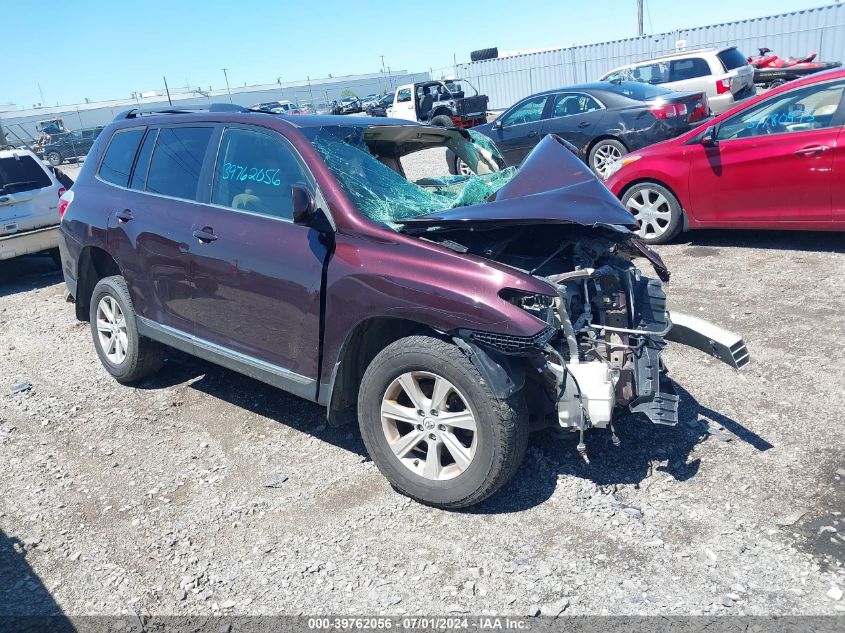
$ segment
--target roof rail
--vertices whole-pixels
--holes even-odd
[[[187,106],[179,108],[151,108],[147,109],[137,108],[130,109],[120,113],[113,119],[116,121],[136,118],[142,116],[168,114],[186,114],[206,111],[211,112],[249,112],[251,111],[239,105],[223,103],[214,103],[207,106]]]

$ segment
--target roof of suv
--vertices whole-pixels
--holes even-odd
[[[658,56],[644,60],[633,62],[622,67],[632,66],[649,63],[656,61],[667,60],[687,57],[692,55],[713,54],[715,55],[728,50],[735,49],[735,46],[730,46],[719,48],[711,47],[691,49],[680,51],[674,53]]]

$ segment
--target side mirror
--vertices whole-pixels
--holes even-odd
[[[316,210],[314,198],[310,191],[302,185],[295,184],[291,186],[292,208],[292,218],[295,224],[309,226],[316,216]]]
[[[502,119],[498,118],[494,121],[493,125],[494,129],[502,129],[503,125]]]
[[[716,126],[710,126],[705,129],[700,138],[700,143],[705,146],[716,146],[718,143],[717,135],[718,131]]]

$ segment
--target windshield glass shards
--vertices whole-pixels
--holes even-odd
[[[484,136],[470,131],[470,142],[459,131],[408,125],[385,125],[365,127],[351,127],[334,126],[320,128],[312,138],[312,144],[334,174],[358,210],[368,217],[396,228],[403,219],[453,208],[485,203],[516,174],[515,168],[500,169],[504,163],[494,144]],[[410,154],[436,151],[434,165],[446,168],[446,147],[474,171],[472,175],[426,175],[413,181],[408,179],[402,162]]]

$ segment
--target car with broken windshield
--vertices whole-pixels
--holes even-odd
[[[660,356],[668,340],[703,349],[735,368],[749,361],[741,338],[699,319],[668,311],[663,285],[670,275],[660,257],[636,238],[632,216],[555,135],[542,140],[519,168],[504,168],[496,146],[479,134],[403,121],[342,116],[286,117],[214,105],[207,111],[163,114],[133,110],[120,115],[98,139],[73,188],[62,197],[61,245],[64,276],[79,319],[89,320],[94,347],[106,371],[122,383],[135,383],[157,371],[168,346],[202,357],[325,406],[332,425],[356,418],[369,455],[397,491],[443,509],[473,505],[493,494],[514,475],[525,453],[529,430],[551,426],[573,430],[586,457],[588,429],[612,427],[615,413],[625,407],[658,424],[677,424],[678,399]],[[447,147],[472,168],[469,176],[442,176],[421,174],[413,158],[426,150],[442,154]]]

